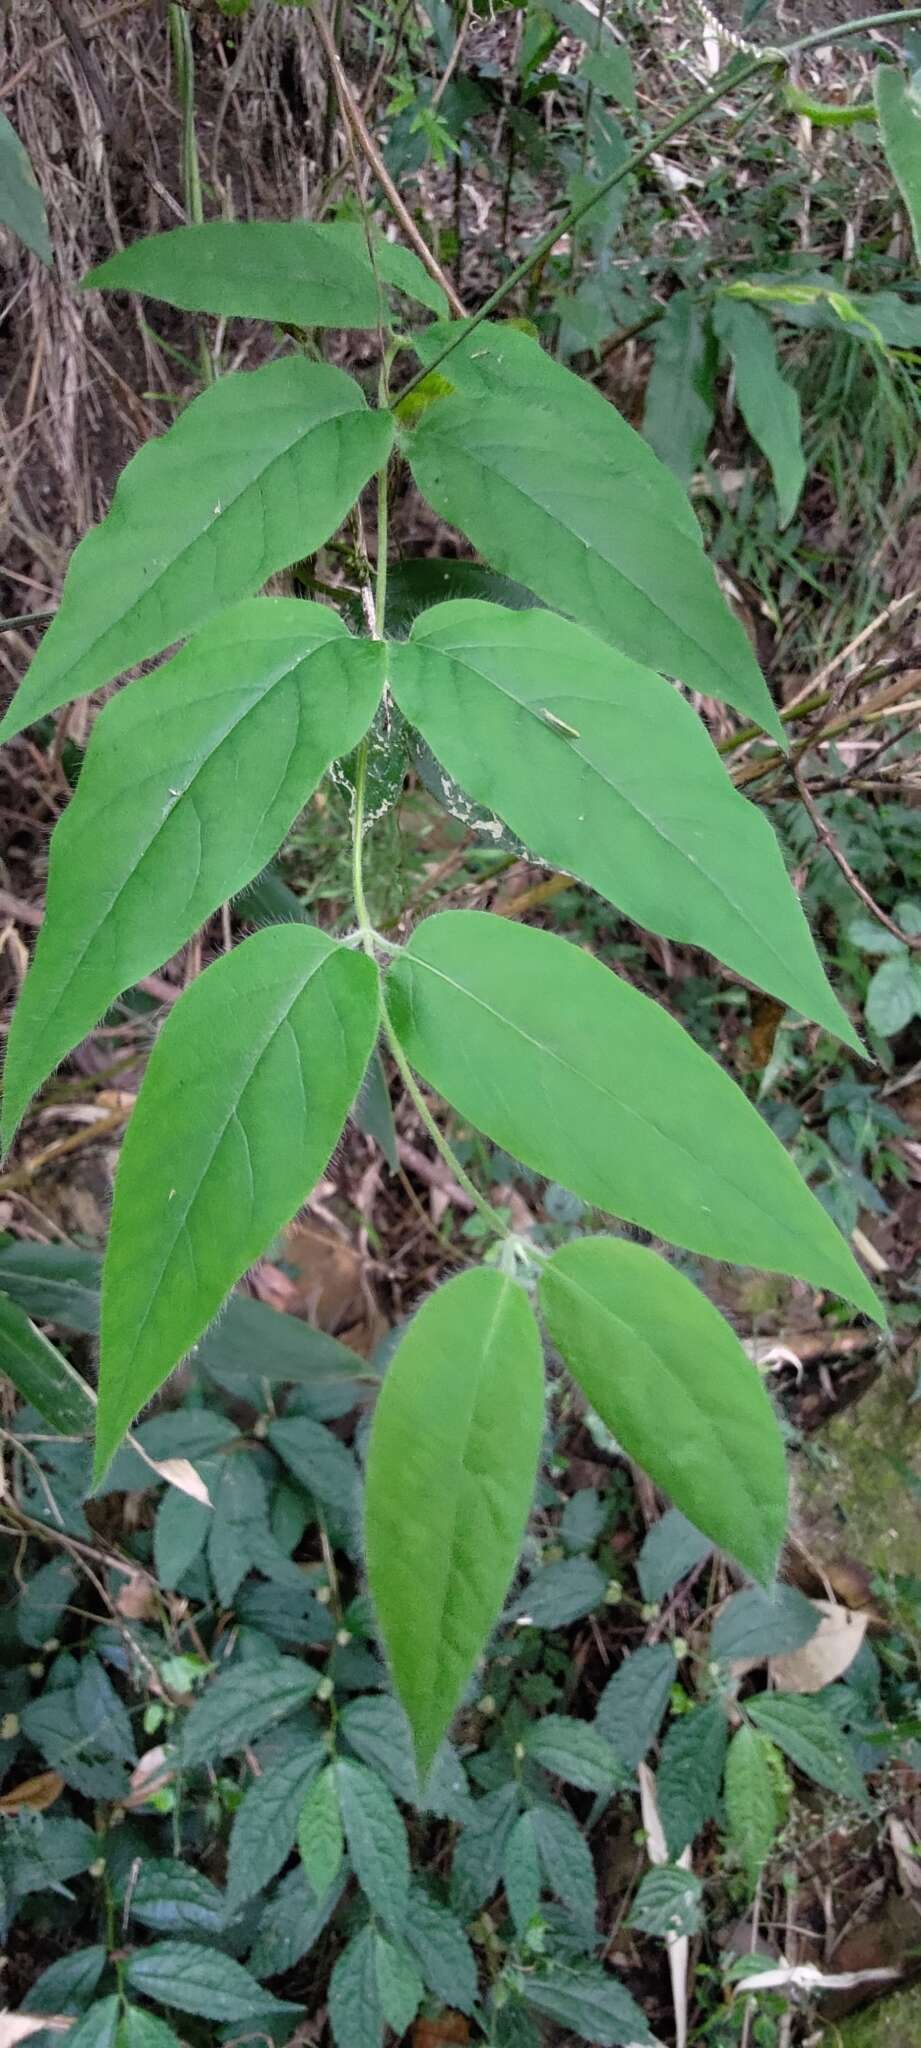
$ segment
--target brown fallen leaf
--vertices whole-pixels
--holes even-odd
[[[167,1753],[164,1746],[159,1745],[142,1754],[131,1776],[129,1793],[120,1803],[127,1808],[136,1808],[142,1806],[171,1782],[174,1775],[174,1768],[167,1760]]]
[[[64,1790],[64,1780],[56,1771],[46,1771],[23,1781],[0,1797],[0,1814],[16,1815],[22,1812],[42,1813],[55,1802]]]
[[[815,1599],[812,1604],[821,1618],[816,1634],[797,1650],[768,1659],[768,1669],[777,1686],[783,1691],[804,1694],[816,1693],[842,1676],[852,1663],[864,1639],[869,1618],[866,1612],[859,1613],[834,1602]]]
[[[156,1585],[147,1573],[137,1570],[128,1577],[116,1596],[115,1605],[117,1612],[127,1619],[143,1621],[154,1618],[158,1610],[158,1594]]]

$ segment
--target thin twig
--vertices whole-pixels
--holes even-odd
[[[909,950],[921,950],[921,935],[909,935],[881,908],[849,862],[813,797],[798,761],[794,761],[792,767],[800,797],[812,823],[818,839],[829,853],[853,892],[875,920]]]

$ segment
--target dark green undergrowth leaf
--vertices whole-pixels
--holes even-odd
[[[313,1779],[306,1793],[297,1822],[297,1839],[300,1856],[311,1890],[319,1899],[329,1891],[337,1879],[344,1856],[344,1837],[336,1767],[330,1764]]]
[[[164,1941],[135,1952],[124,1967],[128,1988],[172,2009],[220,2023],[234,2023],[298,2014],[302,2008],[279,1999],[263,1987],[252,1974],[227,1954],[192,1943],[179,1941]]]
[[[604,1736],[597,1729],[574,1717],[560,1714],[543,1715],[526,1733],[525,1745],[528,1755],[550,1773],[583,1790],[598,1792],[610,1792],[624,1781],[624,1774],[618,1758]]]
[[[659,1811],[670,1856],[677,1858],[716,1811],[728,1738],[728,1725],[723,1707],[716,1703],[696,1708],[671,1723],[663,1744],[657,1776],[657,1796]]]
[[[341,1758],[334,1767],[342,1825],[353,1870],[374,1912],[379,1915],[385,1925],[398,1929],[403,1926],[409,1894],[409,1855],[405,1826],[393,1799],[383,1782],[363,1765]]]
[[[781,373],[771,323],[752,306],[726,296],[717,295],[713,315],[715,331],[730,354],[735,374],[737,401],[749,432],[770,464],[777,500],[779,526],[786,528],[796,511],[808,471],[802,447],[800,403],[796,388]]]
[[[634,1769],[643,1759],[658,1733],[677,1674],[677,1663],[670,1643],[643,1646],[625,1658],[601,1693],[596,1714],[596,1725],[627,1768]]]
[[[320,1676],[310,1665],[284,1656],[265,1667],[240,1663],[214,1678],[189,1712],[182,1730],[182,1763],[188,1769],[216,1760],[252,1742],[260,1734],[307,1703],[316,1691]]]
[[[710,1646],[711,1656],[724,1662],[752,1657],[761,1658],[789,1653],[801,1647],[815,1635],[820,1617],[815,1605],[793,1586],[780,1584],[767,1591],[752,1587],[732,1596],[724,1605],[713,1628]]]
[[[656,325],[653,338],[653,364],[646,390],[643,432],[657,455],[687,486],[704,460],[714,420],[716,352],[708,310],[698,303],[691,292],[678,290],[670,298],[663,318]]]
[[[44,202],[28,153],[12,125],[5,115],[0,114],[0,223],[11,229],[30,250],[45,264],[51,266],[53,254]]]
[[[533,2009],[597,2048],[645,2048],[655,2040],[640,2009],[622,1984],[599,1966],[576,1969],[554,1964],[543,1974],[515,1972],[511,1980],[519,1993]]]
[[[674,1866],[665,1865],[647,1871],[642,1880],[629,1915],[628,1925],[651,1935],[663,1938],[689,1936],[699,1932],[702,1924],[702,1879],[693,1872]]]
[[[670,1508],[652,1524],[643,1540],[637,1560],[637,1574],[644,1600],[656,1605],[711,1552],[712,1544],[677,1508]]]
[[[541,1567],[510,1606],[507,1618],[540,1628],[564,1628],[593,1611],[603,1602],[608,1584],[598,1566],[588,1558],[573,1558],[554,1561]]]
[[[795,1765],[816,1783],[837,1794],[865,1803],[865,1792],[860,1768],[835,1719],[820,1700],[793,1694],[765,1693],[746,1703],[753,1722]]]
[[[304,1740],[294,1755],[266,1768],[248,1787],[234,1816],[229,1847],[227,1884],[229,1906],[234,1910],[269,1884],[295,1845],[299,1816],[310,1785],[324,1763],[327,1752],[321,1740]]]

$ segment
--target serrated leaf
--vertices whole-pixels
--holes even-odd
[[[751,1587],[732,1596],[721,1609],[711,1634],[710,1655],[721,1662],[755,1658],[762,1659],[798,1649],[816,1634],[820,1617],[813,1603],[793,1586],[779,1584],[767,1591]]]
[[[643,1541],[637,1560],[637,1574],[644,1601],[653,1604],[660,1602],[688,1573],[711,1552],[712,1542],[676,1508],[671,1508],[651,1525]]]
[[[371,1906],[387,1926],[402,1929],[409,1894],[409,1856],[405,1826],[390,1792],[379,1778],[363,1765],[339,1758],[335,1770],[342,1824],[354,1873]]]
[[[672,295],[653,333],[653,363],[646,390],[643,433],[659,458],[687,486],[705,458],[714,418],[716,351],[708,308],[701,306],[690,291],[678,290]]]
[[[399,1697],[409,1719],[422,1779],[426,1776],[474,1664],[498,1615],[515,1564],[532,1497],[543,1423],[543,1368],[538,1333],[524,1294],[515,1284],[486,1268],[449,1280],[418,1312],[388,1367],[373,1423],[367,1463],[365,1517],[369,1584]]]
[[[310,328],[377,328],[382,316],[376,275],[440,314],[445,310],[444,296],[413,253],[375,234],[373,268],[363,228],[357,223],[218,221],[166,231],[134,243],[86,273],[82,288],[137,291],[180,308],[222,316],[240,316]]]
[[[532,1809],[531,1815],[533,1830],[543,1871],[544,1887],[553,1892],[584,1927],[594,1933],[597,1903],[594,1869],[590,1850],[574,1819],[566,1808],[541,1805]]]
[[[498,605],[459,601],[434,607],[416,620],[408,641],[388,648],[387,667],[397,699],[447,771],[477,802],[503,819],[536,858],[579,876],[645,927],[704,948],[859,1048],[853,1029],[827,982],[767,818],[735,791],[695,713],[670,685],[578,626],[543,611],[511,612]]]
[[[507,1619],[540,1628],[564,1627],[590,1613],[602,1603],[608,1584],[596,1564],[584,1556],[554,1561],[538,1570],[509,1608]]]
[[[805,1186],[777,1138],[741,1092],[666,1013],[577,947],[549,933],[482,912],[454,911],[427,918],[417,929],[386,979],[387,1001],[404,1050],[421,1075],[467,1118],[515,1158],[591,1203],[697,1252],[793,1274],[842,1293],[879,1320],[880,1307],[836,1227]]]
[[[130,1893],[130,1913],[144,1925],[164,1935],[188,1936],[191,1940],[217,1940],[223,1930],[227,1914],[226,1900],[219,1889],[200,1871],[186,1863],[171,1859],[153,1859],[142,1863],[136,1883]]]
[[[219,2023],[253,2020],[300,2013],[300,2007],[274,1997],[245,1968],[225,1953],[190,1942],[164,1941],[135,1952],[125,1964],[125,1981],[130,1989],[170,2008]]]
[[[532,2008],[597,2048],[654,2048],[654,2039],[642,2013],[624,1986],[600,1966],[591,1965],[577,1969],[556,1962],[540,1977],[534,1972],[516,1974],[512,1981],[520,1994]]]
[[[777,1753],[765,1735],[745,1724],[734,1734],[728,1750],[725,1767],[724,1794],[729,1836],[739,1856],[752,1894],[771,1849],[781,1816],[778,1794]]]
[[[74,1702],[78,1725],[92,1744],[104,1753],[130,1763],[136,1761],[137,1751],[129,1713],[114,1687],[98,1657],[90,1654],[82,1658],[79,1675],[74,1688]]]
[[[868,1025],[883,1037],[895,1036],[917,1015],[921,1015],[921,971],[916,958],[904,948],[898,955],[886,960],[875,970],[868,988],[865,1004],[865,1014]]]
[[[372,1694],[347,1701],[338,1717],[338,1730],[361,1761],[372,1768],[388,1785],[394,1796],[410,1804],[418,1803],[420,1791],[409,1724],[399,1702],[389,1694]]]
[[[77,2048],[115,2048],[121,2010],[121,1999],[117,1994],[92,2004],[67,2032],[68,2043],[75,2043]]]
[[[608,1794],[624,1780],[624,1773],[619,1760],[604,1736],[588,1723],[563,1714],[546,1714],[530,1725],[523,1738],[526,1753],[546,1770],[583,1790]]]
[[[473,1951],[462,1926],[448,1909],[431,1898],[420,1884],[411,1887],[409,1904],[403,1930],[403,1937],[416,1959],[428,1990],[445,2005],[469,2014],[476,2000],[477,1972]]]
[[[80,2013],[90,2002],[108,1961],[106,1949],[100,1944],[75,1951],[62,1957],[41,1972],[31,1984],[22,2001],[21,2010],[27,2013]]]
[[[424,1996],[424,1985],[415,1963],[405,1950],[398,1948],[377,1931],[375,1937],[375,1955],[379,1998],[385,2020],[397,2036],[403,2036],[411,2023]]]
[[[269,1424],[268,1439],[284,1463],[305,1488],[321,1502],[348,1517],[356,1513],[360,1484],[359,1470],[353,1454],[322,1424],[303,1416],[294,1416]]]
[[[439,367],[457,390],[428,408],[405,446],[417,484],[438,513],[465,532],[497,570],[532,587],[546,602],[580,621],[633,659],[732,704],[782,740],[782,729],[744,630],[724,604],[682,487],[599,392],[547,358],[536,342],[512,328],[483,323]],[[429,363],[457,330],[435,323],[415,344]]]
[[[102,1475],[128,1423],[204,1329],[234,1283],[294,1214],[324,1169],[357,1090],[377,1033],[379,996],[376,969],[364,955],[332,942],[315,927],[290,925],[266,928],[209,967],[172,1010],[157,1040],[121,1151],[104,1272],[96,1476]]]
[[[702,1923],[702,1881],[693,1871],[675,1866],[663,1865],[645,1872],[630,1912],[627,1924],[648,1934],[666,1939],[692,1936],[699,1931]]]
[[[722,1706],[716,1703],[696,1708],[672,1722],[663,1743],[656,1783],[658,1806],[669,1854],[675,1860],[716,1812],[728,1737],[727,1719]]]
[[[297,1839],[300,1856],[309,1883],[317,1898],[323,1897],[333,1886],[339,1873],[344,1853],[343,1825],[340,1808],[336,1767],[330,1764],[315,1777],[305,1796],[297,1822]]]
[[[56,1558],[43,1565],[26,1580],[16,1606],[16,1628],[21,1641],[30,1647],[41,1648],[46,1641],[56,1635],[60,1621],[78,1583],[78,1576],[66,1559]]]
[[[32,1323],[17,1302],[0,1293],[0,1368],[27,1402],[37,1410],[52,1428],[64,1435],[90,1435],[95,1419],[95,1405],[83,1381],[59,1351]],[[20,1246],[6,1248],[18,1252]]]
[[[28,1704],[21,1714],[22,1730],[53,1769],[59,1772],[68,1784],[88,1798],[114,1801],[126,1796],[129,1786],[125,1768],[103,1745],[92,1740],[79,1725],[73,1686],[59,1686],[47,1690]]]
[[[182,2048],[178,2037],[164,2021],[145,2009],[128,2004],[124,2007],[118,2039],[119,2048]]]
[[[476,1803],[470,1820],[461,1833],[454,1850],[451,1880],[451,1902],[463,1919],[468,1920],[495,1890],[500,1880],[506,1842],[520,1811],[520,1795],[517,1782],[502,1784]]]
[[[319,1682],[319,1673],[307,1664],[293,1658],[277,1657],[270,1665],[238,1664],[214,1678],[189,1712],[181,1730],[181,1757],[185,1769],[212,1762],[250,1744],[255,1738],[312,1699]]]
[[[44,201],[27,152],[15,130],[5,115],[0,114],[0,223],[12,229],[22,242],[48,266],[52,264],[53,256]]]
[[[782,1439],[762,1382],[728,1323],[681,1273],[648,1249],[612,1237],[573,1241],[556,1252],[541,1273],[540,1299],[552,1339],[592,1405],[626,1451],[668,1492],[693,1525],[691,1547],[677,1543],[675,1565],[649,1554],[639,1568],[644,1600],[655,1601],[717,1541],[762,1580],[771,1577],[786,1527],[787,1481]],[[663,1402],[670,1418],[667,1431],[661,1427]]]
[[[251,1783],[234,1815],[229,1845],[227,1884],[228,1907],[232,1912],[270,1883],[295,1845],[300,1811],[310,1783],[322,1766],[328,1751],[319,1739],[314,1743],[305,1742],[301,1751],[269,1767]]]
[[[607,1516],[605,1505],[595,1488],[583,1488],[570,1495],[565,1504],[560,1523],[560,1534],[567,1549],[578,1553],[592,1549],[598,1541],[606,1522]]]
[[[332,1918],[347,1883],[348,1865],[343,1866],[336,1883],[322,1900],[315,1901],[302,1868],[299,1864],[281,1882],[262,1914],[255,1943],[249,1957],[249,1967],[258,1977],[275,1977],[290,1969],[308,1953]]]
[[[879,65],[874,74],[873,90],[886,157],[905,205],[914,242],[916,257],[921,263],[921,108],[914,87],[914,80],[908,81],[898,66]]]
[[[8,1147],[28,1100],[66,1053],[92,1029],[117,996],[177,950],[224,903],[264,868],[335,756],[358,743],[373,715],[383,680],[382,649],[370,640],[355,641],[328,607],[288,599],[250,599],[207,625],[172,660],[116,697],[96,720],[75,795],[53,834],[46,915],[11,1027],[4,1073],[3,1144]]]
[[[168,1487],[159,1504],[154,1525],[154,1560],[158,1583],[169,1592],[176,1589],[187,1571],[204,1548],[213,1518],[213,1510],[173,1487]]]
[[[511,1916],[517,1937],[521,1941],[538,1908],[541,1886],[541,1872],[531,1812],[521,1814],[510,1833],[504,1851],[502,1879]]]
[[[376,1939],[373,1927],[365,1926],[350,1942],[337,1959],[330,1978],[328,1999],[329,2019],[336,2048],[378,2048],[383,2037],[384,2017],[378,1988]]]
[[[865,1791],[861,1771],[836,1721],[819,1699],[780,1693],[765,1693],[746,1702],[746,1710],[754,1724],[807,1776],[828,1790],[864,1803]]]
[[[752,305],[718,294],[713,307],[714,330],[731,357],[735,375],[736,398],[748,431],[770,465],[777,501],[779,527],[784,530],[795,514],[808,471],[802,447],[800,401],[795,387],[781,372],[773,330],[769,320]]]
[[[370,412],[355,381],[330,365],[290,356],[255,371],[225,375],[192,402],[164,436],[143,447],[121,474],[108,517],[82,541],[71,558],[59,609],[0,728],[1,740],[187,635],[242,597],[257,591],[271,574],[317,549],[335,530],[372,472],[387,458],[393,431],[389,414]]]
[[[255,1459],[245,1452],[223,1458],[213,1493],[213,1510],[209,1517],[207,1545],[210,1570],[219,1602],[224,1607],[230,1606],[247,1574],[253,1569],[269,1536],[267,1488]]]
[[[677,1674],[677,1663],[670,1643],[643,1646],[625,1658],[601,1693],[596,1713],[596,1725],[627,1768],[632,1770],[642,1761],[659,1731]]]

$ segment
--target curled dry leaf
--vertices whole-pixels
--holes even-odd
[[[666,1939],[675,2022],[676,2048],[686,2048],[688,2027],[688,2006],[687,1987],[690,1943],[688,1936],[670,1934]],[[638,1768],[642,1820],[646,1835],[646,1846],[650,1861],[655,1866],[666,1865],[670,1860],[664,1831],[658,1809],[655,1777],[647,1765],[641,1762]],[[689,1871],[692,1867],[692,1854],[690,1844],[677,1859],[678,1866]]]
[[[777,1968],[746,1975],[732,1987],[736,1995],[746,1995],[758,1991],[780,1990],[816,1993],[851,1989],[865,1984],[889,1982],[898,1979],[902,1973],[896,1968],[883,1968],[825,1974],[812,1964],[793,1965],[782,1963]]]
[[[56,1771],[46,1771],[23,1781],[0,1797],[0,1814],[10,1816],[25,1812],[39,1813],[45,1811],[57,1800],[64,1788],[64,1779]]]
[[[74,2026],[74,2017],[65,2015],[20,2014],[1,2011],[0,2016],[0,2048],[17,2048],[17,2044],[40,2032],[48,2031],[64,2033]]]
[[[812,1603],[821,1618],[816,1634],[797,1650],[769,1658],[768,1669],[778,1688],[786,1692],[805,1694],[816,1693],[842,1676],[852,1663],[864,1639],[869,1617],[866,1612],[855,1612],[835,1602],[816,1600]]]
[[[131,1447],[142,1459],[145,1464],[161,1479],[206,1507],[213,1506],[207,1486],[189,1460],[184,1458],[154,1459],[144,1450],[134,1435],[129,1432],[128,1441]]]
[[[887,1822],[887,1830],[897,1865],[900,1883],[905,1893],[921,1890],[921,1849],[902,1820],[894,1814],[889,1814]]]
[[[129,1794],[121,1802],[126,1808],[135,1808],[143,1806],[170,1783],[174,1775],[173,1766],[167,1761],[167,1751],[163,1745],[157,1745],[141,1756],[131,1776]]]

